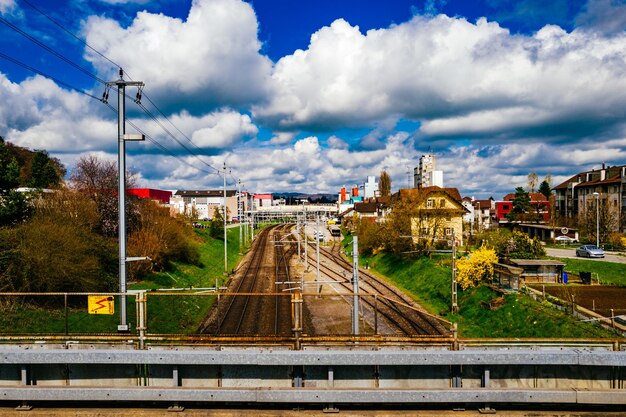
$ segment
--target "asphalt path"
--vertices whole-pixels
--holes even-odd
[[[573,246],[568,246],[562,249],[560,248],[545,248],[548,256],[563,258],[577,258],[575,251],[578,245],[571,245]],[[606,252],[605,258],[579,258],[581,259],[597,261],[613,262],[620,263],[626,263],[626,256],[613,252]]]

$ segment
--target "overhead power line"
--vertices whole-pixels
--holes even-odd
[[[28,39],[45,50],[88,76],[101,83],[105,85],[106,81],[76,63],[69,58],[57,51],[52,48],[28,33],[7,20],[0,16],[0,23],[1,23]]]
[[[94,99],[99,100],[101,99],[92,94],[85,91],[79,88],[73,86],[55,77],[33,67],[1,52],[0,53],[0,57],[21,67],[27,70],[40,75],[53,81],[60,85],[87,96]]]
[[[40,9],[34,5],[28,0],[21,0],[33,9],[42,15],[69,35],[83,44],[88,48],[115,66],[121,69],[121,66],[116,63],[93,47],[88,43],[79,37],[77,36],[63,25],[51,17]]]
[[[149,117],[169,136],[173,139],[184,149],[204,165],[214,172],[209,172],[198,168],[179,158],[175,154],[153,139],[151,141],[156,146],[190,166],[207,173],[221,174],[221,170],[201,159],[199,155],[183,143],[151,112],[141,103],[139,94],[142,94],[165,120],[196,149],[201,150],[184,132],[176,126],[154,102],[143,91],[138,94],[137,99],[131,98],[140,108]],[[0,16],[0,22],[29,40],[48,52],[102,84],[107,85],[107,81],[101,78],[35,37]],[[0,57],[12,62],[30,71],[34,72],[52,80],[68,88],[103,102],[108,105],[106,101],[108,94],[108,85],[101,99],[81,89],[75,87],[52,76],[34,68],[5,54],[0,53]],[[37,7],[28,0],[21,0],[26,4],[57,26],[73,38],[84,44],[88,48],[101,57],[120,69],[123,68],[118,64],[80,38],[62,24],[57,21]],[[236,181],[231,172],[231,176]]]
[[[183,143],[168,129],[163,124],[155,115],[140,102],[136,102],[137,104],[144,112],[147,115],[156,123],[173,139],[182,147],[188,152],[200,161],[201,163],[214,171],[213,173],[219,174],[220,170],[216,168],[204,161],[193,151]]]
[[[84,90],[74,86],[46,73],[23,62],[5,54],[0,51],[0,58],[4,59],[29,71],[38,74],[55,82],[73,91],[77,92],[95,100],[102,101],[100,98]],[[164,152],[196,170],[208,174],[214,174],[214,172],[210,172],[191,164],[177,155],[172,151],[147,134],[134,123],[128,120],[128,122],[131,126],[141,133],[145,135],[148,140]],[[117,114],[117,108],[116,108],[107,102],[106,104],[113,112]]]

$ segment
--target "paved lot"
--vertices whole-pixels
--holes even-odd
[[[575,250],[579,246],[574,245],[564,248],[565,249],[546,248],[546,253],[550,256],[562,258],[576,258]],[[588,259],[596,261],[604,261],[620,263],[626,263],[626,256],[611,252],[607,252],[605,258],[578,258],[581,259]]]

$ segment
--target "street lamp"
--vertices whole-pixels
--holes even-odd
[[[593,195],[596,201],[596,246],[600,248],[599,241],[599,193],[594,191]]]

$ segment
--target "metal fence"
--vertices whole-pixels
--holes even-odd
[[[421,331],[407,317],[416,317],[423,321],[423,313],[411,306],[376,295],[345,293],[303,293],[295,291],[255,294],[239,294],[207,291],[167,292],[144,290],[129,292],[122,298],[120,293],[0,293],[0,303],[3,313],[0,317],[0,340],[18,336],[39,338],[44,336],[67,337],[110,336],[148,338],[153,336],[163,338],[173,336],[177,339],[205,337],[270,337],[283,338],[352,336],[422,336],[434,333],[425,329]],[[125,298],[130,332],[118,333],[120,301]],[[450,336],[451,324],[441,319],[440,335]],[[355,298],[357,300],[358,320],[356,333],[353,312]],[[438,321],[432,315],[430,321]]]

